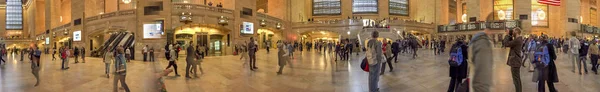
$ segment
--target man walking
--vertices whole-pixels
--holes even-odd
[[[472,84],[473,92],[490,92],[491,85],[493,84],[493,78],[492,80],[493,72],[492,68],[493,66],[493,56],[491,38],[487,35],[491,34],[490,28],[486,27],[483,32],[476,33],[470,41],[469,46],[470,44],[469,48],[471,49],[469,53],[472,53],[472,57],[470,62],[468,63],[472,63],[474,68],[473,67],[474,71],[471,76],[472,76],[471,80]]]
[[[199,57],[195,52],[194,47],[191,45],[187,47],[186,52],[186,66],[185,70],[186,68],[186,73],[185,77],[187,78],[191,78],[189,72],[190,74],[190,70],[192,67],[192,65],[196,65],[193,63],[196,62],[197,59],[195,58]],[[192,43],[192,41],[189,42]]]
[[[113,84],[113,92],[117,92],[118,85],[116,85],[120,82],[121,83],[121,87],[123,87],[123,88],[126,92],[130,92],[130,90],[127,85],[125,81],[126,77],[126,73],[127,69],[126,62],[124,55],[124,47],[122,46],[118,46],[116,50],[117,50],[117,54],[115,62],[115,76]]]
[[[252,37],[251,36],[250,41],[247,45],[248,47],[248,54],[250,59],[249,62],[250,60],[249,66],[250,64],[250,70],[254,71],[255,69],[259,69],[256,66],[256,58],[255,53],[257,48],[255,43],[254,42],[254,38]]]
[[[569,46],[569,52],[570,50],[569,57],[571,58],[572,62],[572,72],[575,73],[575,69],[577,66],[576,67],[576,62],[579,62],[579,49],[581,48],[580,46],[580,42],[577,38],[576,36],[576,32],[574,31],[573,31],[569,34],[571,34],[571,37],[568,42]]]
[[[399,40],[397,40],[393,42],[391,47],[393,56],[392,58],[393,58],[395,63],[397,63],[397,56],[399,52]]]
[[[518,35],[521,33],[520,29],[517,28],[513,30],[511,34],[509,30],[508,37],[504,39],[505,46],[510,48],[509,57],[508,56],[507,66],[508,64],[511,68],[512,77],[516,92],[522,92],[522,86],[520,76],[520,69],[522,65],[521,61],[522,59],[521,52],[523,44],[523,41],[521,36]]]

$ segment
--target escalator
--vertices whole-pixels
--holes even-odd
[[[114,37],[109,38],[105,44],[106,45],[101,46],[100,49],[98,49],[94,55],[97,57],[101,56],[108,51],[111,52],[115,50],[117,46],[132,46],[133,44],[133,35],[131,33],[127,32],[118,32],[120,33],[112,34],[116,36]]]
[[[111,42],[115,40],[118,35],[119,34],[111,34],[111,35],[108,40],[105,41],[99,48],[100,49],[94,49],[94,51],[92,51],[92,56],[96,56],[96,57],[101,55],[101,53],[98,53],[103,50],[111,43],[113,43]]]

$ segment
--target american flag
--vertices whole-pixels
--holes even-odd
[[[550,5],[556,6],[560,6],[561,0],[538,0],[538,3]]]

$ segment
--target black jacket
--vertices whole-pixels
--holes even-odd
[[[454,78],[458,78],[462,79],[467,77],[468,65],[468,61],[467,63],[468,57],[468,45],[461,41],[459,41],[452,45],[452,48],[459,47],[461,48],[463,55],[463,61],[460,66],[456,67],[450,66],[449,73],[450,77]]]

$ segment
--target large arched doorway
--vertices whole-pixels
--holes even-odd
[[[218,25],[204,24],[185,24],[187,25],[180,26],[175,29],[175,43],[179,44],[182,48],[186,48],[190,46],[199,46],[204,48],[204,53],[207,53],[204,55],[211,56],[218,56],[230,54],[233,50],[230,46],[230,33],[229,35],[230,30]]]
[[[281,40],[282,38],[281,32],[274,29],[265,28],[261,28],[257,30],[258,39],[257,40],[259,44],[260,42],[259,47],[262,48],[267,48],[265,47],[270,46],[270,48],[276,48],[276,42]]]
[[[301,33],[301,37],[300,41],[304,42],[308,42],[312,43],[317,42],[339,42],[340,36],[337,32],[330,31],[324,30],[316,30],[314,31],[307,31],[303,33]]]

